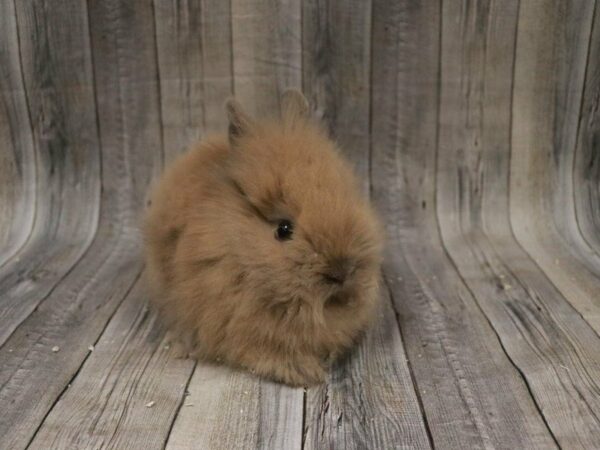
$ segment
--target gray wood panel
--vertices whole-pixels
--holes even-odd
[[[169,161],[189,148],[192,143],[209,133],[226,131],[227,123],[223,105],[225,101],[232,93],[232,56],[230,2],[210,0],[198,0],[183,2],[170,2],[158,0],[154,2],[155,13],[157,54],[159,69],[162,122],[166,160]]]
[[[172,421],[184,400],[185,387],[194,366],[193,361],[174,358],[173,350],[156,325],[156,317],[148,309],[144,301],[146,288],[142,277],[135,285],[115,314],[99,340],[91,349],[81,369],[45,419],[29,448],[36,449],[110,448],[119,449],[162,449],[169,434]]]
[[[504,2],[483,2],[463,8],[453,3],[445,4],[443,17],[447,20],[442,37],[441,97],[437,197],[439,223],[445,247],[465,282],[494,329],[509,358],[522,375],[555,440],[565,448],[593,448],[599,445],[598,399],[596,394],[600,353],[599,337],[539,269],[539,258],[533,261],[514,239],[509,222],[508,176],[511,140],[511,114],[524,114],[522,103],[511,110],[512,68],[516,64],[515,93],[535,78],[535,72],[520,72],[518,65],[524,57],[530,62],[535,58],[524,50],[535,42],[530,35],[520,50],[521,25],[538,29],[541,11],[533,17],[523,3],[517,20],[517,3]],[[532,184],[543,183],[544,175],[541,154],[529,176]],[[549,152],[541,140],[525,151],[522,147],[512,149],[512,158],[522,158],[526,151],[538,149],[545,155]],[[520,117],[519,127],[528,125],[524,117]],[[528,215],[535,217],[530,203]],[[568,58],[559,64],[573,64]],[[560,85],[554,93],[563,94]],[[554,132],[563,125],[555,124]]]
[[[149,180],[156,173],[162,158],[159,124],[157,76],[154,47],[138,36],[153,36],[154,24],[150,8],[133,12],[117,2],[90,2],[90,31],[86,22],[56,32],[81,30],[84,37],[90,36],[93,53],[95,89],[102,151],[102,195],[98,230],[89,249],[75,267],[10,337],[0,349],[0,407],[4,412],[0,418],[0,448],[18,448],[26,446],[46,415],[79,369],[88,352],[88,346],[95,343],[116,309],[139,276],[141,265],[138,219]],[[93,199],[88,193],[87,198],[69,199],[71,212],[83,211]],[[87,17],[87,12],[70,9],[64,11],[56,8],[54,23],[60,23],[59,17]],[[80,62],[76,57],[85,47],[79,43],[76,52],[69,54],[78,70]],[[70,43],[90,41],[66,35],[61,38]],[[75,135],[85,137],[89,131],[81,124]],[[33,7],[33,17],[46,17],[43,12]],[[78,88],[60,90],[66,93],[80,93]],[[39,61],[33,53],[35,64],[41,64],[45,61],[42,54]],[[94,109],[94,102],[92,97],[86,105]],[[79,124],[79,118],[73,118],[73,125]],[[86,160],[82,155],[78,163],[83,164]],[[75,107],[68,114],[79,112]],[[86,176],[71,166],[71,170]],[[62,71],[69,72],[65,66]]]
[[[371,8],[371,1],[364,0],[341,2],[334,1],[306,0],[303,4],[303,20],[302,87],[305,94],[334,139],[338,142],[344,153],[353,163],[357,173],[364,182],[363,187],[368,193],[370,129]]]
[[[35,155],[33,145],[33,133],[24,88],[14,3],[10,1],[0,3],[0,29],[4,30],[0,37],[0,186],[0,202],[3,206],[0,218],[0,242],[4,243],[0,249],[0,266],[20,250],[30,235],[33,224],[36,180],[35,175]]]
[[[590,1],[556,2],[542,1],[522,4],[519,22],[516,58],[512,133],[511,182],[510,212],[516,238],[556,286],[561,293],[592,326],[600,334],[600,305],[596,299],[599,288],[600,257],[588,244],[582,236],[575,215],[573,186],[574,158],[578,130],[584,123],[579,119],[588,57],[593,61],[598,57],[588,51],[595,3]],[[556,29],[552,39],[548,39],[545,28]]]
[[[37,2],[14,2],[14,27],[20,47],[19,60],[23,85],[12,90],[26,99],[31,131],[25,122],[22,133],[32,133],[33,156],[24,141],[23,162],[29,161],[27,172],[35,174],[27,180],[29,192],[26,216],[32,215],[32,229],[27,231],[27,225],[15,222],[10,227],[23,227],[28,235],[15,257],[8,260],[0,270],[0,290],[3,294],[3,306],[0,310],[0,345],[4,342],[21,322],[44,300],[88,249],[95,232],[98,218],[100,185],[99,181],[100,152],[94,105],[93,81],[86,10],[80,6],[72,7],[65,1],[57,1],[50,11]],[[15,111],[10,120],[17,120],[19,112]],[[11,8],[3,6],[9,14]],[[16,63],[8,63],[8,69]]]
[[[292,388],[256,378],[250,374],[239,373],[228,368],[199,362],[188,387],[189,392],[176,420],[166,448],[171,449],[207,449],[224,450],[234,448],[245,448],[300,449],[302,441],[301,428],[302,422],[303,390],[299,388]]]
[[[382,295],[382,303],[377,322],[356,351],[347,358],[336,364],[326,384],[321,387],[307,389],[304,437],[304,448],[311,449],[334,448],[359,449],[370,448],[403,448],[426,449],[431,447],[409,370],[406,357],[389,294],[384,288]]]
[[[279,111],[279,97],[287,87],[301,87],[301,53],[302,49],[301,26],[301,0],[231,0],[231,23],[234,81],[233,86],[236,97],[250,114],[266,114],[277,115]]]
[[[103,152],[110,156],[115,153],[114,159],[107,162],[115,165],[124,177],[121,185],[103,182],[103,194],[115,196],[119,202],[106,212],[116,218],[116,224],[133,237],[139,237],[139,225],[149,184],[162,170],[164,160],[160,89],[155,32],[154,10],[151,3],[136,4],[123,0],[92,0],[89,4],[90,28],[93,55],[97,105]],[[108,174],[103,166],[103,175],[114,176],[115,172]],[[128,176],[124,176],[124,171],[128,171]]]
[[[598,233],[600,226],[600,209],[598,183],[600,178],[599,165],[599,150],[598,131],[600,127],[598,116],[600,96],[600,60],[596,57],[600,52],[600,9],[596,6],[591,35],[587,60],[587,70],[585,75],[584,90],[582,97],[581,114],[579,118],[579,131],[576,149],[573,175],[576,217],[577,224],[582,236],[595,254],[600,254],[600,237]]]
[[[421,399],[428,428],[435,446],[441,448],[553,448],[554,442],[529,394],[526,384],[505,353],[486,317],[445,252],[439,235],[436,214],[436,153],[438,142],[438,123],[446,125],[448,119],[437,106],[444,107],[450,94],[464,85],[449,74],[445,54],[467,68],[466,54],[452,38],[453,28],[461,26],[485,34],[491,32],[477,24],[470,15],[463,19],[453,16],[454,8],[470,14],[466,4],[444,2],[443,15],[438,5],[432,4],[418,8],[405,8],[382,1],[375,1],[374,38],[381,43],[375,50],[372,82],[373,102],[373,179],[373,196],[384,217],[389,237],[385,270],[386,280],[391,290],[415,385]],[[500,16],[504,21],[516,18],[507,5]],[[436,88],[436,80],[441,69],[442,83]],[[473,38],[467,41],[480,46],[480,38]],[[442,30],[431,26],[430,20],[436,20]],[[442,62],[438,58],[441,44],[444,50]],[[439,135],[440,149],[446,144]],[[480,16],[489,17],[493,15],[480,12]]]
[[[39,1],[0,1],[0,439],[0,448],[212,448],[595,448],[600,446],[600,302],[598,126],[600,13],[596,0],[367,1],[295,0]],[[387,236],[381,313],[377,324],[352,355],[336,364],[326,384],[306,390],[287,387],[227,368],[178,358],[146,304],[139,223],[149,188],[164,166],[198,138],[227,127],[222,101],[232,93],[255,115],[277,114],[283,89],[301,87],[363,181],[363,187],[381,214]]]

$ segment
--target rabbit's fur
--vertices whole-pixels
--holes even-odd
[[[226,363],[292,385],[309,385],[323,382],[328,364],[356,342],[373,318],[377,304],[381,253],[381,231],[373,212],[361,194],[355,175],[323,131],[309,119],[306,99],[297,91],[287,91],[282,101],[282,118],[276,121],[256,121],[245,115],[236,101],[226,103],[230,123],[228,136],[217,136],[200,143],[173,163],[155,188],[145,222],[146,257],[153,302],[166,324],[192,356]],[[292,239],[280,240],[277,233],[282,220],[288,220],[293,226]]]

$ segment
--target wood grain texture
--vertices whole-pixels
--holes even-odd
[[[588,57],[594,61],[598,57],[588,52],[595,2],[584,1],[564,2],[542,2],[522,4],[519,22],[516,59],[512,132],[511,187],[510,205],[512,222],[517,240],[549,277],[561,293],[592,326],[600,334],[600,306],[596,299],[600,283],[597,275],[600,269],[600,257],[582,237],[575,214],[573,185],[574,161],[586,68]],[[550,40],[543,28],[556,29]],[[552,71],[553,77],[547,77],[548,70]]]
[[[506,355],[487,319],[445,252],[439,235],[436,213],[436,156],[439,95],[444,105],[448,90],[464,86],[446,73],[439,57],[442,44],[452,58],[469,68],[460,47],[447,40],[454,24],[461,24],[485,33],[470,16],[457,20],[447,8],[463,6],[457,3],[446,4],[443,16],[440,6],[432,3],[418,7],[405,7],[377,0],[374,4],[373,39],[380,43],[375,47],[372,84],[373,144],[373,198],[384,216],[388,239],[385,269],[386,282],[391,290],[415,385],[422,403],[426,422],[434,445],[439,448],[553,448],[554,442],[531,398],[525,383]],[[440,124],[446,124],[447,117],[440,116]],[[479,39],[474,38],[468,41],[478,46]],[[442,83],[436,88],[440,70]]]
[[[20,49],[19,55],[23,81],[21,96],[26,99],[33,134],[32,143],[35,154],[30,154],[25,142],[22,161],[30,164],[24,173],[34,173],[34,177],[28,179],[29,198],[24,217],[32,214],[33,220],[31,231],[24,226],[27,237],[19,251],[0,270],[0,290],[3,294],[3,306],[0,310],[0,346],[15,329],[51,292],[82,256],[90,244],[95,232],[98,218],[100,185],[99,181],[100,153],[93,94],[93,81],[86,11],[80,6],[73,7],[64,1],[56,2],[50,11],[38,2],[15,2],[14,17]],[[18,120],[20,114],[16,110],[10,121]],[[25,135],[32,131],[24,128]]]
[[[574,165],[574,171],[573,175],[576,221],[583,237],[594,253],[600,254],[600,237],[598,233],[600,226],[600,209],[598,184],[599,176],[599,134],[600,127],[598,114],[600,97],[600,60],[596,57],[600,51],[600,9],[596,3],[590,39],[582,103]]]
[[[249,113],[276,116],[279,112],[279,99],[284,90],[291,87],[301,88],[301,2],[297,0],[268,1],[246,0],[231,0],[233,68],[234,74],[234,92],[236,97],[245,107]]]
[[[350,1],[344,2],[313,0],[303,1],[303,42],[302,65],[303,76],[302,89],[316,111],[317,115],[327,127],[331,135],[339,144],[344,153],[354,165],[356,171],[363,181],[364,190],[368,192],[370,129],[370,99],[371,1]]]
[[[103,187],[124,200],[118,219],[128,232],[137,234],[149,182],[162,171],[164,161],[160,90],[155,35],[154,13],[151,2],[139,4],[118,0],[93,0],[89,2],[90,31],[92,36],[97,105],[103,150],[117,153],[119,148],[127,159],[120,158],[123,168],[131,173],[123,182],[126,187],[122,193],[108,184]],[[118,164],[120,159],[116,157],[114,163]]]
[[[131,243],[121,239],[118,251],[106,242],[93,246],[96,254],[104,262],[92,261],[86,266],[78,265],[60,286],[53,293],[13,334],[0,351],[0,358],[3,362],[0,371],[0,404],[4,412],[0,420],[0,448],[24,448],[58,397],[77,372],[88,352],[87,348],[95,342],[121,300],[129,290],[135,274],[140,271],[137,254]],[[107,250],[99,249],[100,245],[106,245]],[[59,350],[54,352],[56,346]]]
[[[378,320],[358,349],[349,357],[335,366],[326,384],[321,387],[308,389],[306,401],[304,441],[306,449],[337,448],[355,449],[372,448],[409,448],[422,449],[431,448],[407,364],[406,356],[388,293],[384,290]]]
[[[598,336],[556,289],[514,239],[508,220],[508,180],[511,115],[511,80],[512,66],[520,63],[519,52],[513,53],[517,18],[517,2],[482,2],[475,5],[445,3],[443,44],[437,202],[439,222],[445,247],[465,282],[494,329],[508,356],[523,376],[557,443],[566,448],[588,448],[598,446],[597,397],[597,362],[600,357]],[[512,40],[494,38],[500,36],[513,35]],[[527,13],[520,11],[519,24]],[[513,149],[513,158],[522,149]]]
[[[101,211],[98,230],[88,251],[75,267],[14,333],[0,350],[0,407],[4,412],[0,418],[0,448],[22,448],[27,444],[58,397],[77,372],[88,353],[87,347],[95,342],[139,275],[141,266],[138,220],[149,181],[160,165],[162,154],[160,139],[156,66],[153,46],[146,47],[148,40],[138,37],[154,35],[153,20],[150,7],[135,14],[117,2],[90,2],[91,42],[93,51],[95,87],[102,146],[102,186]],[[74,213],[85,208],[85,197],[68,205]],[[76,12],[71,8],[68,12],[56,10],[55,14],[72,15]],[[54,346],[60,348],[58,352],[51,351]],[[78,136],[87,134],[78,129]],[[65,36],[69,42],[77,39]],[[148,72],[148,67],[154,67],[154,72]],[[92,98],[89,107],[95,106]],[[84,35],[89,36],[86,26]]]
[[[237,372],[228,368],[199,362],[188,387],[189,392],[178,415],[166,448],[171,449],[196,449],[265,448],[300,449],[302,443],[301,436],[303,389],[292,388],[260,379],[249,374]]]
[[[35,155],[33,145],[33,133],[26,99],[20,60],[20,53],[14,4],[10,1],[0,3],[0,29],[4,31],[0,35],[0,202],[3,206],[0,218],[0,266],[10,259],[25,243],[32,229],[35,207],[36,180],[35,175]]]
[[[161,109],[166,161],[171,160],[208,132],[225,132],[227,124],[223,106],[225,101],[232,93],[232,60],[230,2],[209,0],[193,0],[184,2],[154,1],[156,28],[157,53],[159,68]]]
[[[44,421],[29,448],[36,449],[108,448],[121,449],[161,449],[166,441],[175,415],[184,399],[185,387],[195,364],[190,360],[176,359],[162,332],[155,326],[156,318],[147,308],[144,301],[146,287],[142,277],[134,287],[118,310],[74,379]]]

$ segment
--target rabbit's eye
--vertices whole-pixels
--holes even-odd
[[[276,231],[276,238],[281,241],[288,240],[292,239],[293,229],[293,223],[288,220],[281,220],[278,224]]]

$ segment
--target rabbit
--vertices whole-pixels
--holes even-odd
[[[197,359],[218,362],[293,386],[310,386],[324,382],[332,362],[352,349],[373,321],[377,309],[382,247],[382,229],[374,211],[362,194],[352,169],[318,123],[310,117],[308,103],[300,91],[288,89],[281,98],[281,118],[257,120],[247,115],[235,99],[227,100],[228,132],[202,141],[168,167],[151,195],[151,203],[146,212],[144,231],[147,273],[152,291],[152,303],[170,331],[189,355]]]

